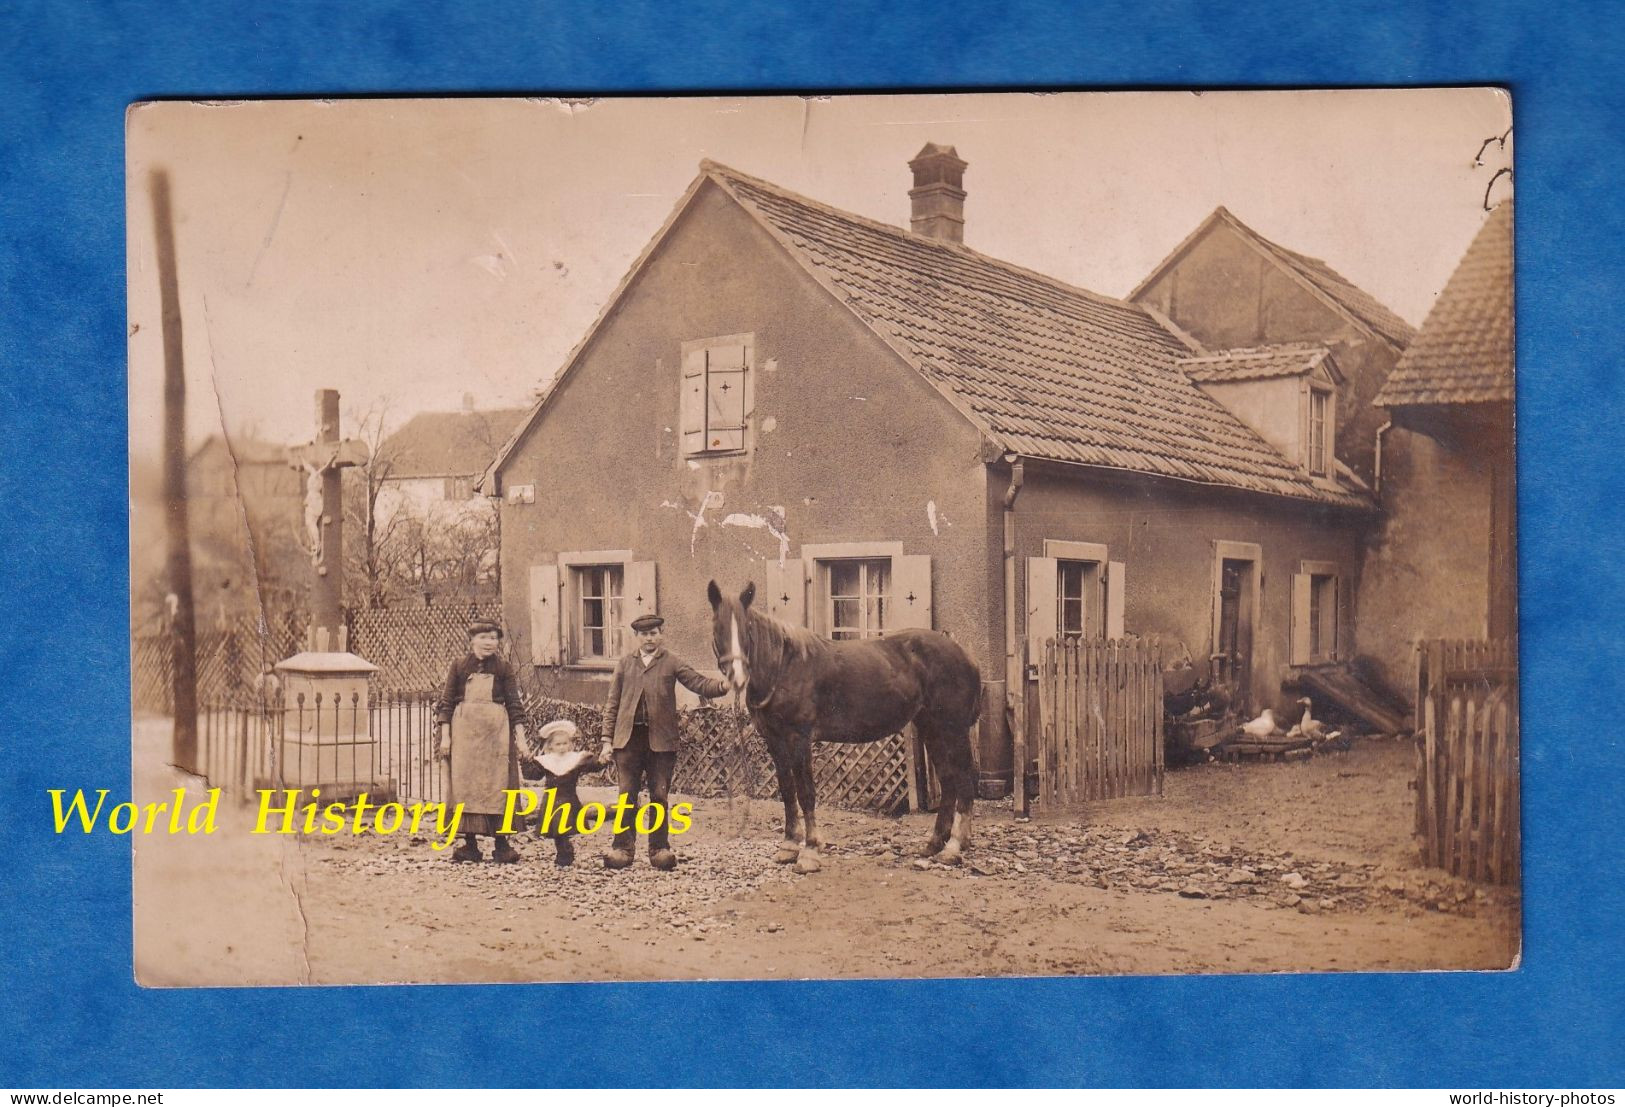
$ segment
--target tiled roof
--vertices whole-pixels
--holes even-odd
[[[417,414],[379,446],[379,453],[391,460],[390,479],[403,479],[474,476],[483,472],[524,415],[525,410],[506,410]]]
[[[1433,306],[1417,337],[1400,359],[1373,402],[1386,406],[1476,403],[1513,400],[1513,259],[1512,202],[1503,203],[1490,213]]]
[[[1402,350],[1416,336],[1416,329],[1372,296],[1329,267],[1324,261],[1294,252],[1257,236],[1269,247],[1319,289]]]
[[[1293,343],[1259,347],[1230,349],[1209,354],[1186,356],[1177,363],[1189,379],[1200,382],[1255,380],[1301,375],[1329,362],[1330,349],[1320,344]]]
[[[1335,271],[1323,261],[1283,247],[1260,234],[1221,205],[1167,256],[1129,295],[1133,300],[1179,257],[1216,222],[1223,222],[1264,254],[1311,286],[1345,313],[1388,341],[1397,350],[1403,350],[1415,336],[1417,330],[1379,301]]]
[[[818,203],[708,161],[701,168],[759,219],[814,275],[1003,448],[1031,458],[1079,463],[1328,503],[1371,506],[1361,493],[1317,484],[1181,372],[1178,362],[1191,351],[1146,309],[1076,288],[955,244],[907,232]]]
[[[288,446],[235,436],[223,437],[217,434],[208,436],[201,444],[192,451],[189,463],[215,463],[216,454],[224,462],[239,465],[257,464],[288,466]]]

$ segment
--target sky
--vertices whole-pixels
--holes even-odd
[[[966,245],[1100,293],[1123,297],[1218,204],[1282,246],[1318,257],[1418,325],[1482,222],[1485,185],[1511,155],[1494,148],[1475,166],[1482,142],[1510,127],[1510,100],[1490,89],[1307,92],[915,95],[819,98],[392,100],[159,103],[132,108],[127,121],[131,456],[154,457],[159,443],[163,357],[148,175],[160,167],[171,177],[188,385],[188,435],[194,442],[219,431],[291,444],[313,436],[315,390],[339,388],[349,434],[362,414],[382,412],[393,427],[420,411],[522,406],[558,371],[708,157],[813,198],[881,221],[908,226],[909,159],[928,141],[953,145],[966,162]]]

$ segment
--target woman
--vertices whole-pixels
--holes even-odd
[[[453,862],[481,861],[477,835],[490,835],[495,843],[494,860],[502,864],[520,860],[505,834],[499,834],[506,790],[520,787],[516,742],[525,740],[524,717],[513,669],[498,653],[502,631],[494,622],[479,620],[468,626],[470,652],[451,666],[437,715],[440,756],[449,762],[447,805],[463,804],[464,842],[453,851]]]

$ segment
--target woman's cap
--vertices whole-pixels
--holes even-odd
[[[504,634],[496,622],[489,620],[474,620],[467,626],[467,635],[471,638],[477,635],[487,633],[495,633],[500,639]]]

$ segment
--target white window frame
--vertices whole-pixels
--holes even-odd
[[[1332,390],[1311,384],[1307,392],[1306,453],[1307,468],[1310,475],[1317,477],[1330,477],[1332,469],[1332,442],[1335,394]],[[1320,441],[1316,442],[1316,412],[1317,401],[1323,402],[1323,410],[1320,421]]]
[[[1104,638],[1106,634],[1107,607],[1106,584],[1110,550],[1105,544],[1046,539],[1043,544],[1043,556],[1056,559],[1056,618],[1055,625],[1057,638]],[[1068,564],[1084,566],[1083,628],[1079,634],[1068,634],[1065,630],[1065,609],[1066,599],[1063,588],[1065,568]]]
[[[622,564],[571,565],[567,585],[571,600],[568,615],[570,631],[569,652],[573,662],[578,664],[613,663],[620,656],[620,618],[625,582],[625,570]],[[591,577],[600,574],[605,594],[596,598],[602,605],[603,626],[589,626],[585,612],[590,599],[585,585]],[[604,649],[600,652],[590,652],[586,645],[589,629],[602,631]]]
[[[825,621],[829,628],[829,636],[834,640],[872,639],[881,637],[885,631],[887,607],[892,603],[892,563],[890,558],[865,558],[861,559],[837,559],[820,562],[828,581],[825,597]],[[836,596],[835,581],[838,569],[856,569],[856,594]],[[840,600],[855,602],[857,606],[857,625],[843,626],[836,620],[837,605]],[[877,575],[883,577],[883,586],[875,584]],[[871,611],[876,615],[876,622],[871,622]]]
[[[1307,375],[1300,384],[1300,464],[1304,472],[1314,480],[1324,483],[1335,483],[1337,393],[1334,384]],[[1313,447],[1314,407],[1316,395],[1324,398],[1325,406],[1323,437],[1318,453]]]
[[[752,445],[752,418],[754,411],[754,396],[756,347],[753,333],[743,333],[682,342],[678,368],[680,389],[678,419],[679,446],[683,457],[695,458],[736,456],[749,453]],[[738,445],[711,446],[712,429],[710,423],[710,367],[708,361],[699,378],[698,427],[690,426],[685,400],[686,390],[690,387],[688,371],[690,359],[696,355],[709,355],[710,350],[738,346],[744,347],[741,385],[743,393]],[[689,436],[697,430],[701,445],[697,448],[691,446]]]

